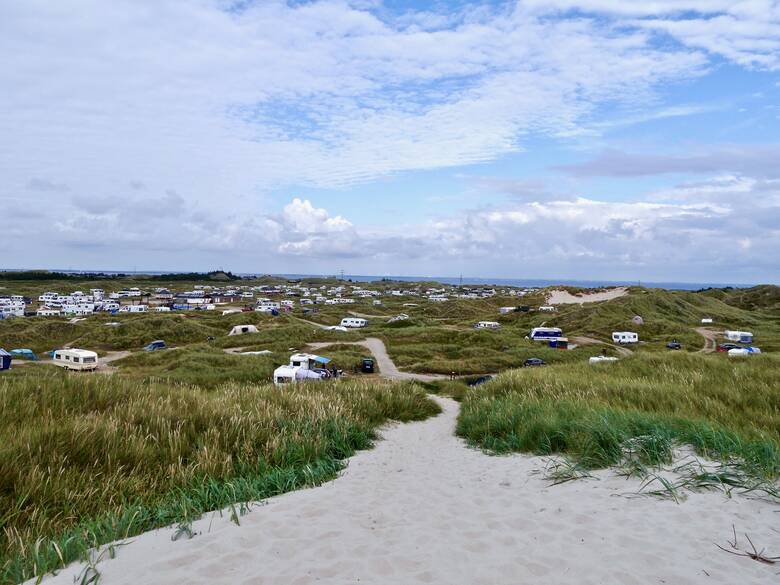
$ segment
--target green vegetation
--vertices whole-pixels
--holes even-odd
[[[0,379],[0,558],[0,583],[14,583],[55,569],[86,554],[91,547],[178,522],[186,523],[207,511],[267,497],[305,485],[312,485],[334,477],[344,458],[371,445],[377,426],[388,420],[419,420],[439,411],[416,385],[348,382],[331,385],[299,385],[281,392],[268,385],[230,383],[208,390],[195,386],[127,380],[116,376],[76,376],[46,368],[8,373]]]
[[[741,470],[755,478],[772,479],[780,475],[780,363],[776,357],[762,356],[741,361],[728,361],[718,356],[680,354],[650,355],[635,355],[615,363],[592,366],[585,364],[507,372],[489,383],[468,391],[463,398],[457,432],[472,444],[497,453],[517,451],[544,455],[558,453],[567,455],[582,468],[597,468],[624,464],[636,460],[644,466],[670,462],[674,444],[691,445],[701,455],[723,461],[737,461]]]

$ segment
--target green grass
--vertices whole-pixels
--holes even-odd
[[[349,455],[372,444],[377,426],[390,419],[405,421],[426,418],[440,409],[412,384],[389,385],[354,382],[301,385],[280,391],[268,385],[232,383],[209,389],[194,386],[138,381],[116,376],[80,376],[43,368],[7,373],[0,382],[0,583],[15,583],[58,568],[72,560],[85,557],[90,548],[157,527],[188,522],[207,511],[262,498],[332,478]]]
[[[468,391],[463,398],[457,433],[474,445],[498,453],[517,451],[543,455],[564,454],[586,469],[624,464],[627,458],[636,459],[644,465],[657,465],[670,462],[673,445],[690,444],[701,455],[723,461],[737,459],[744,470],[753,476],[768,479],[777,478],[780,472],[780,362],[776,357],[762,356],[743,361],[730,360],[722,355],[709,356],[685,354],[648,355],[633,356],[616,363],[593,366],[586,364],[508,372],[489,383]]]

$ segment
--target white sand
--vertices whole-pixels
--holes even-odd
[[[341,477],[321,487],[275,497],[242,518],[240,526],[210,514],[194,525],[199,534],[190,540],[171,541],[172,528],[146,533],[118,550],[116,559],[100,562],[101,585],[201,584],[286,585],[317,583],[556,584],[758,584],[777,583],[780,565],[768,565],[722,552],[713,543],[727,544],[734,523],[738,532],[748,532],[758,547],[767,546],[780,555],[780,534],[772,529],[780,519],[775,505],[739,497],[729,500],[719,493],[693,494],[680,505],[650,497],[630,498],[618,496],[635,492],[639,484],[603,471],[601,481],[583,480],[552,487],[533,471],[543,466],[540,458],[522,456],[492,457],[467,447],[452,435],[458,406],[452,400],[440,400],[446,413],[428,421],[389,427],[375,449],[357,454]],[[44,583],[70,585],[81,567],[71,567]]]
[[[608,301],[626,295],[628,291],[626,287],[617,287],[608,289],[604,291],[578,295],[573,295],[566,290],[553,290],[548,294],[547,301],[548,305],[571,304],[580,304],[592,302],[597,302]]]

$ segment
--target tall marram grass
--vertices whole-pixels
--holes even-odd
[[[390,419],[405,421],[423,419],[439,410],[416,386],[352,383],[301,385],[281,391],[270,386],[233,383],[207,390],[198,387],[134,381],[117,377],[82,377],[42,369],[38,375],[11,375],[0,378],[0,583],[14,583],[58,568],[84,555],[92,547],[158,527],[188,521],[209,510],[258,499],[332,478],[350,454],[371,445],[377,426]]]
[[[466,392],[456,432],[474,445],[499,453],[515,451],[539,454],[564,453],[586,468],[605,467],[624,463],[628,452],[645,464],[656,465],[670,461],[674,444],[692,445],[699,454],[719,460],[738,461],[743,470],[753,476],[772,480],[780,474],[780,361],[767,355],[738,361],[720,355],[647,355],[634,356],[616,363],[593,366],[582,364],[508,372],[489,383]]]

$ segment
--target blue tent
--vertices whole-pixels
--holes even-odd
[[[14,349],[10,351],[12,357],[16,357],[20,358],[29,359],[33,361],[37,361],[38,359],[37,355],[30,349]]]
[[[10,369],[11,365],[12,358],[11,354],[4,350],[5,349],[0,348],[0,371]]]

